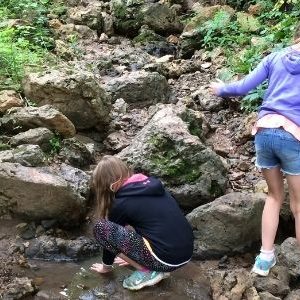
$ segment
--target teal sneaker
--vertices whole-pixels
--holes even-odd
[[[135,271],[127,278],[123,281],[123,287],[130,290],[138,290],[143,288],[144,287],[148,286],[152,286],[156,284],[165,278],[169,277],[171,273],[166,273],[153,271],[145,272],[139,271]]]
[[[251,272],[255,273],[262,276],[267,276],[269,273],[271,268],[276,265],[276,259],[274,255],[274,258],[270,261],[264,260],[259,257],[261,256],[257,256],[255,262],[254,266],[253,267]]]

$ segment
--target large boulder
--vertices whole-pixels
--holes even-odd
[[[157,2],[146,5],[142,10],[143,18],[143,23],[149,26],[153,30],[158,33],[164,34],[178,33],[183,30],[183,25],[178,18],[176,10],[169,7],[166,3]]]
[[[138,31],[142,24],[142,18],[141,9],[144,3],[144,0],[113,0],[109,2],[111,5],[111,10],[114,17],[114,27],[116,32],[130,36],[134,36]]]
[[[61,144],[61,149],[59,152],[60,159],[61,157],[71,165],[75,167],[80,168],[86,167],[94,163],[94,158],[92,154],[84,143],[79,140],[75,138],[72,138],[68,139],[64,139]]]
[[[77,6],[73,7],[68,10],[68,16],[71,21],[75,24],[80,25],[85,25],[99,32],[101,32],[103,26],[102,11],[102,3],[98,1],[90,1],[90,3],[86,6]]]
[[[289,269],[290,274],[295,278],[299,278],[300,272],[300,249],[296,239],[291,237],[289,237],[280,245],[278,257],[279,261],[280,264],[288,267]]]
[[[5,112],[9,109],[13,107],[19,107],[24,105],[24,103],[16,92],[12,90],[2,90],[4,91],[0,91],[0,113],[4,113]]]
[[[154,3],[149,2],[151,1],[135,0],[111,0],[111,10],[115,18],[114,23],[115,28],[117,32],[127,35],[132,36],[136,35],[138,31],[142,25],[147,25],[156,32],[165,34],[176,33],[181,32],[183,28],[178,16],[176,10],[171,8],[165,3],[160,2]]]
[[[87,129],[93,127],[97,127],[100,131],[107,124],[109,120],[108,116],[110,108],[110,97],[98,83],[93,74],[87,71],[74,69],[70,70],[62,69],[58,70],[47,71],[40,73],[31,73],[26,76],[23,82],[24,92],[26,96],[36,102],[40,105],[51,104],[67,116],[74,124],[77,129]]]
[[[195,231],[195,255],[200,258],[217,257],[238,252],[242,252],[248,249],[256,242],[260,241],[261,225],[261,216],[264,204],[265,195],[261,193],[230,193],[219,198],[210,203],[200,206],[187,215],[188,220]]]
[[[64,137],[72,137],[76,134],[75,128],[72,122],[64,115],[60,112],[49,105],[45,105],[40,107],[27,107],[15,108],[11,109],[10,113],[3,116],[0,120],[0,128],[1,132],[6,133],[18,133],[23,132],[30,129],[38,127],[44,127],[49,129],[59,134]]]
[[[42,149],[46,151],[50,149],[51,146],[50,141],[55,136],[53,132],[47,128],[40,127],[40,128],[29,129],[28,131],[22,132],[14,136],[10,139],[10,145],[15,146],[26,144],[39,145]]]
[[[33,167],[41,166],[45,165],[46,159],[44,153],[41,148],[37,145],[21,145],[17,147],[18,148],[2,151],[0,151],[0,163],[6,162],[10,162],[19,163],[24,166]]]
[[[135,71],[136,72],[127,73],[120,77],[112,78],[105,82],[105,88],[107,92],[111,94],[114,101],[120,98],[124,99],[128,103],[133,105],[131,106],[141,107],[161,102],[163,103],[168,101],[170,93],[170,89],[167,81],[165,77],[156,72]]]
[[[120,157],[125,160],[135,168],[161,178],[166,185],[182,206],[193,208],[201,204],[214,199],[224,193],[227,181],[227,170],[219,156],[207,147],[201,140],[203,138],[202,131],[203,116],[197,112],[183,107],[178,107],[174,105],[159,105],[155,108],[159,110],[145,127],[139,132],[130,145],[119,153]]]
[[[280,299],[284,299],[285,295],[286,297],[290,291],[289,282],[290,284],[290,276],[288,270],[288,268],[284,266],[275,266],[271,271],[269,276],[265,277],[261,277],[259,276],[255,278],[254,285],[256,289],[260,292],[267,291],[273,295],[276,296],[280,297]]]
[[[75,226],[84,217],[89,190],[89,176],[82,171],[66,165],[61,165],[57,170],[53,170],[47,167],[36,168],[26,167],[12,163],[0,163],[0,216],[9,213],[17,214],[29,220],[37,220],[54,219],[63,225],[68,226]]]

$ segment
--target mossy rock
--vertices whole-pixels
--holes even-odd
[[[139,43],[143,45],[149,44],[151,42],[156,42],[165,41],[165,38],[157,34],[153,31],[149,29],[141,29],[139,35],[137,36],[133,39],[134,43]]]

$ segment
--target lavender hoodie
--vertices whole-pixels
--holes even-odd
[[[258,118],[260,118],[268,114],[276,113],[284,116],[299,126],[300,126],[300,52],[288,47],[279,52],[271,53],[262,60],[255,69],[242,80],[228,84],[226,84],[220,88],[218,96],[238,96],[246,94],[267,79],[268,79],[268,87],[262,104],[260,108]]]

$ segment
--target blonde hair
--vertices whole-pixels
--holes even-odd
[[[127,165],[127,164],[120,159],[116,157],[109,155],[105,155],[100,161],[95,169],[93,173],[92,179],[92,183],[96,198],[96,206],[95,217],[100,218],[107,218],[113,201],[115,191],[114,186],[121,187],[124,181],[130,177],[133,173],[131,169]]]

